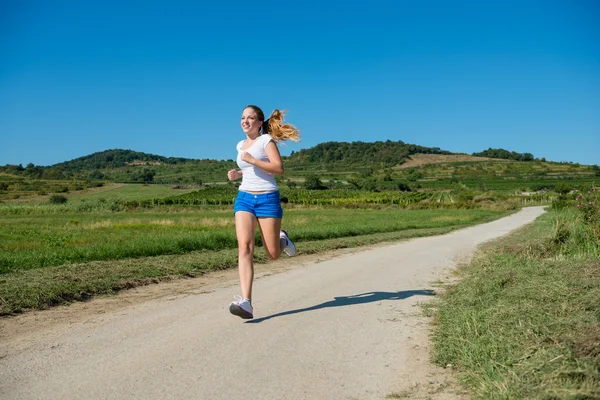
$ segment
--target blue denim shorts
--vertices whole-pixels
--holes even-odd
[[[248,192],[239,191],[234,204],[234,214],[239,211],[245,211],[251,213],[257,217],[283,218],[283,211],[280,202],[280,195],[279,191],[269,193],[257,194],[248,193]]]

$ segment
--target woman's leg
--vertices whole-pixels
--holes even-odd
[[[282,220],[281,218],[259,217],[258,222],[262,237],[263,245],[269,259],[274,260],[279,258],[283,249],[285,246],[285,239],[280,239],[280,233]]]
[[[256,227],[256,218],[252,213],[244,211],[237,211],[235,214],[236,232],[238,243],[238,265],[242,298],[246,298],[251,300],[254,273],[253,264],[254,238]]]

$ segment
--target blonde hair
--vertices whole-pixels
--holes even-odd
[[[258,119],[262,122],[261,133],[264,134],[268,134],[278,143],[289,140],[298,142],[300,139],[300,134],[297,128],[290,124],[284,122],[284,116],[287,110],[281,110],[275,109],[266,121],[264,119],[264,112],[257,106],[249,105],[245,108],[252,108],[256,113]]]

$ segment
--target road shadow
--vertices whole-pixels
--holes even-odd
[[[313,306],[300,309],[291,310],[247,321],[245,323],[259,323],[269,319],[326,308],[348,306],[368,303],[386,300],[402,300],[416,295],[425,296],[434,296],[435,292],[432,290],[427,289],[423,290],[411,290],[395,292],[368,292],[356,295],[335,297],[333,300]]]

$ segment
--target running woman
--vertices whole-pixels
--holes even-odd
[[[253,319],[252,288],[254,276],[253,258],[256,226],[260,229],[263,245],[270,260],[277,260],[283,251],[289,256],[296,255],[296,247],[288,236],[287,232],[281,229],[283,212],[280,202],[280,194],[274,176],[283,175],[284,170],[277,144],[287,140],[299,141],[300,137],[298,130],[292,125],[283,122],[285,111],[274,110],[270,117],[265,121],[263,110],[253,104],[244,108],[241,119],[241,127],[247,138],[237,143],[237,164],[240,169],[228,170],[228,180],[242,179],[234,205],[234,211],[239,253],[238,263],[241,291],[241,296],[236,296],[236,300],[230,304],[230,312],[244,319]]]

